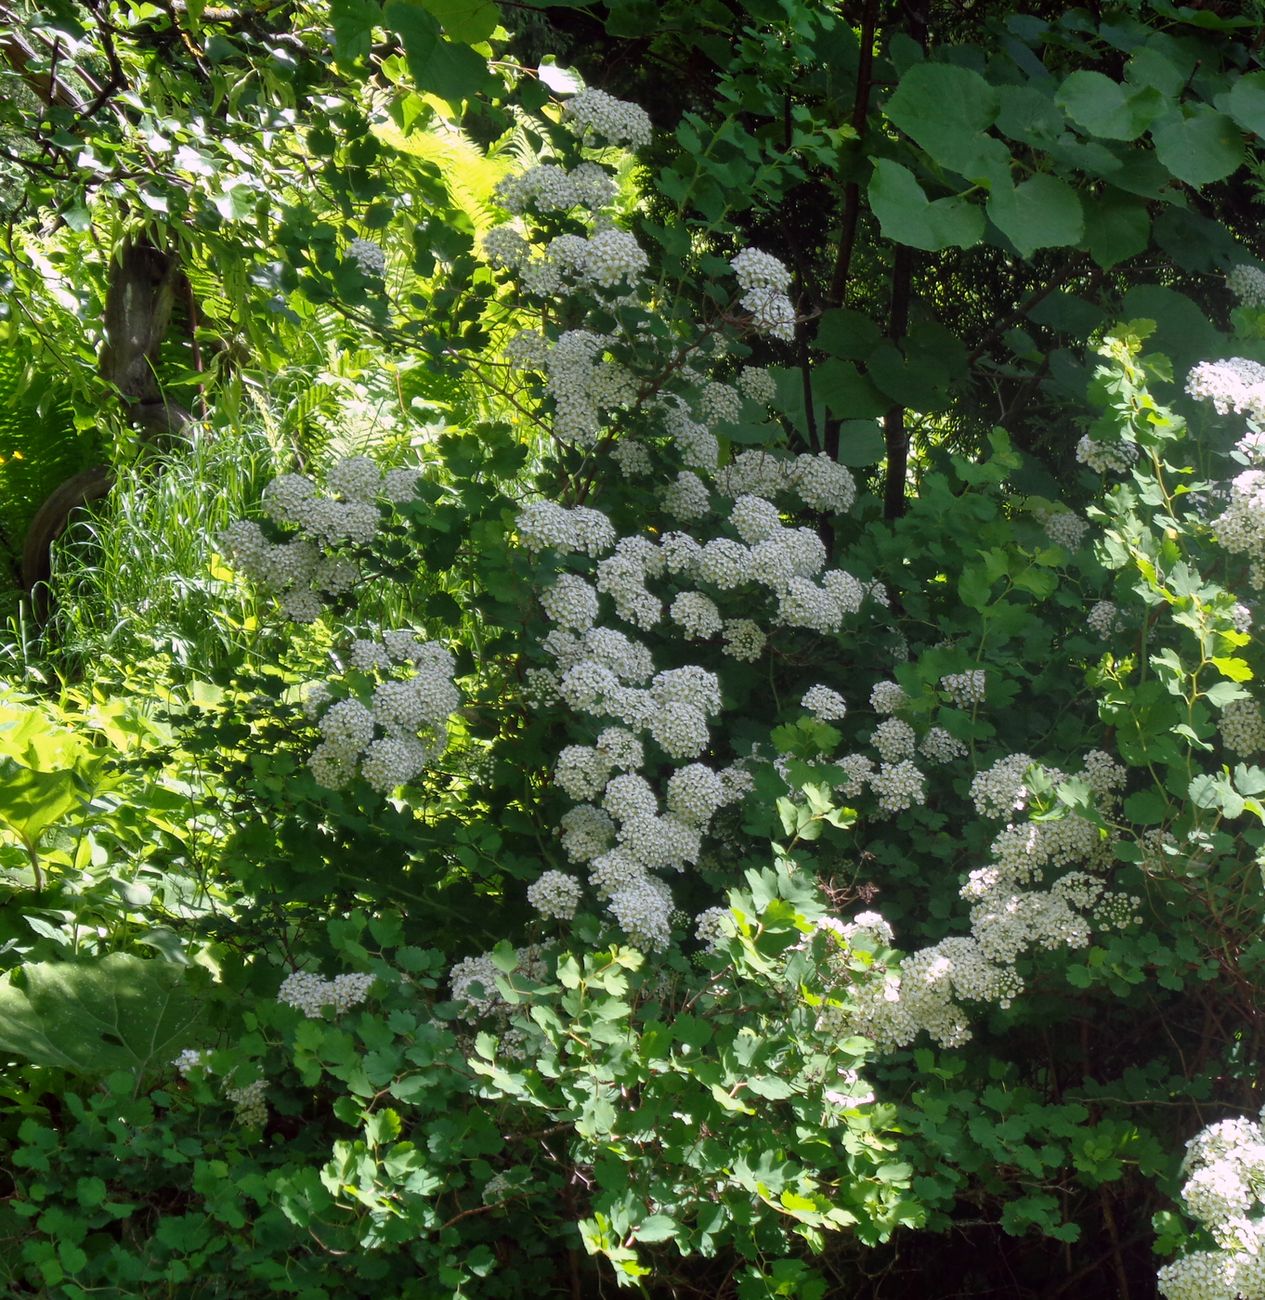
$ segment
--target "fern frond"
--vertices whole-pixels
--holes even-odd
[[[440,122],[406,134],[392,123],[375,125],[374,132],[382,142],[402,153],[431,164],[438,169],[454,205],[467,216],[479,236],[500,220],[492,201],[492,195],[496,185],[511,168],[511,160],[486,151],[455,126]]]

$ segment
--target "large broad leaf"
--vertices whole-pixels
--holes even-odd
[[[0,754],[13,756],[28,766],[46,770],[71,767],[91,756],[92,748],[81,736],[53,721],[43,710],[30,706],[0,700]]]
[[[907,354],[890,341],[885,341],[877,347],[867,360],[867,375],[892,404],[921,412],[944,410],[949,403],[948,386],[953,376],[946,368],[939,365],[934,354],[921,349],[910,348]]]
[[[1215,275],[1242,258],[1242,247],[1224,224],[1210,219],[1189,208],[1172,205],[1162,210],[1153,223],[1153,242],[1181,269],[1197,275]]]
[[[333,43],[335,58],[344,63],[350,63],[365,57],[371,49],[373,29],[382,20],[381,5],[375,0],[331,0],[329,13],[334,39]]]
[[[983,234],[985,224],[983,210],[958,196],[929,201],[915,177],[906,167],[881,158],[875,162],[873,175],[867,191],[870,207],[879,221],[883,237],[931,252],[952,246],[965,248],[977,243]]]
[[[1004,86],[999,89],[1000,107],[996,124],[999,130],[1009,138],[1040,148],[1046,148],[1059,139],[1065,129],[1065,117],[1051,95],[1030,86]]]
[[[486,40],[499,25],[499,13],[495,5],[488,0],[422,0],[425,6],[442,24],[445,34],[453,40],[471,44]]]
[[[1103,269],[1107,269],[1145,250],[1150,240],[1150,217],[1146,203],[1115,191],[1110,191],[1101,196],[1083,195],[1082,201],[1086,208],[1086,228],[1085,243],[1094,261]]]
[[[908,68],[884,109],[887,118],[910,137],[940,165],[963,174],[977,165],[982,135],[996,121],[999,105],[998,91],[980,75],[967,69],[947,64],[926,62]]]
[[[893,404],[892,400],[883,396],[868,376],[861,374],[854,362],[833,357],[819,364],[813,369],[813,387],[815,396],[827,406],[834,417],[842,419],[863,419],[884,414]]]
[[[1125,67],[1126,80],[1136,86],[1151,86],[1170,99],[1178,98],[1196,66],[1196,59],[1190,48],[1169,36],[1157,33],[1150,38],[1147,44],[1133,51]]]
[[[859,467],[871,465],[881,459],[887,451],[882,427],[873,420],[843,420],[840,426],[838,462],[846,466]]]
[[[1238,169],[1245,159],[1244,143],[1239,129],[1230,117],[1205,106],[1198,106],[1187,114],[1174,113],[1156,126],[1151,133],[1157,158],[1172,175],[1192,186],[1199,187],[1224,179]]]
[[[836,308],[825,311],[820,318],[814,345],[832,356],[849,359],[864,359],[882,339],[882,332],[879,327],[867,314],[850,309]]]
[[[1078,244],[1084,232],[1084,218],[1078,194],[1065,182],[1055,177],[1039,174],[1017,186],[993,189],[987,204],[988,216],[1024,257],[1028,257],[1038,248]]]
[[[452,105],[457,106],[488,88],[492,79],[484,59],[467,46],[446,39],[437,20],[426,7],[414,0],[389,0],[385,10],[385,20],[403,39],[407,64],[418,90],[435,93]]]
[[[1093,135],[1101,138],[1127,141],[1137,139],[1168,107],[1165,97],[1152,87],[1133,88],[1124,86],[1101,73],[1093,71],[1078,71],[1069,75],[1060,86],[1055,99],[1071,119]]]
[[[1253,72],[1237,77],[1228,93],[1217,97],[1216,107],[1226,113],[1244,130],[1265,138],[1265,72]]]
[[[114,953],[95,960],[36,963],[23,967],[21,988],[10,977],[0,983],[0,1053],[85,1074],[107,1074],[121,1069],[139,1077],[168,1063],[190,1040],[202,1013],[192,982],[202,973],[160,961],[146,961],[129,954]]]
[[[89,796],[84,792],[74,772],[69,770],[39,771],[22,765],[10,758],[0,758],[0,825],[6,826],[30,846],[36,845],[45,830],[87,802]]]

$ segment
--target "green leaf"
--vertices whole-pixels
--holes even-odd
[[[331,25],[334,37],[333,47],[335,58],[342,63],[350,63],[367,55],[371,49],[373,28],[382,21],[381,6],[374,0],[331,0],[330,11]]]
[[[495,945],[490,956],[495,968],[505,974],[511,974],[517,969],[519,962],[517,951],[507,940],[502,940]]]
[[[710,1090],[712,1095],[721,1105],[726,1110],[730,1112],[751,1115],[757,1114],[754,1110],[748,1107],[718,1084],[712,1084]]]
[[[929,201],[914,175],[905,167],[885,159],[876,160],[867,193],[870,206],[878,220],[883,236],[896,242],[929,251],[938,251],[949,246],[965,248],[977,243],[983,236],[985,224],[983,210],[959,196]]]
[[[87,801],[87,795],[81,790],[73,772],[67,770],[37,771],[6,757],[0,759],[0,820],[32,846],[36,843],[44,831]]]
[[[1211,662],[1223,675],[1236,683],[1252,680],[1254,676],[1252,668],[1246,660],[1236,657],[1213,657]]]
[[[757,1096],[772,1100],[784,1099],[794,1094],[794,1088],[783,1079],[777,1076],[750,1077],[746,1083],[747,1090]]]
[[[996,120],[999,107],[998,91],[977,73],[951,64],[928,62],[917,64],[907,70],[884,109],[887,119],[912,138],[940,165],[961,174],[966,174],[977,166],[980,158],[981,137]]]
[[[654,1243],[672,1239],[677,1235],[678,1225],[672,1217],[662,1214],[656,1214],[648,1217],[639,1225],[635,1229],[635,1236],[638,1241],[645,1243]]]
[[[1197,106],[1186,113],[1175,113],[1151,130],[1157,158],[1173,176],[1194,187],[1200,187],[1223,179],[1235,172],[1245,160],[1245,149],[1241,133],[1230,117],[1205,106]]]
[[[1216,102],[1219,109],[1226,113],[1245,131],[1265,138],[1265,72],[1258,71],[1237,76],[1228,93],[1219,97]]]
[[[444,38],[438,20],[422,5],[411,0],[390,0],[385,9],[385,20],[403,39],[408,67],[418,90],[434,92],[455,107],[484,90],[493,81],[485,60],[467,46],[452,43]]]
[[[1026,259],[1038,248],[1073,245],[1079,242],[1084,232],[1084,216],[1077,193],[1065,182],[1053,177],[1039,174],[1017,186],[994,188],[987,202],[988,216]]]
[[[0,984],[0,1049],[35,1063],[98,1076],[122,1069],[135,1077],[166,1066],[191,1037],[202,1015],[187,969],[119,952],[92,961],[35,963],[24,967],[22,988],[10,978]]]
[[[1158,825],[1164,821],[1168,813],[1168,804],[1157,790],[1143,790],[1130,795],[1124,802],[1124,812],[1126,817],[1136,824],[1144,826]]]
[[[882,427],[875,420],[843,420],[840,426],[839,448],[837,457],[838,463],[851,467],[859,467],[873,464],[884,457],[886,449]]]
[[[453,40],[468,44],[472,44],[486,40],[500,23],[497,7],[488,0],[421,0],[425,7],[441,24],[445,34]]]
[[[255,214],[258,198],[258,193],[254,186],[241,178],[234,178],[216,195],[212,197],[212,203],[221,217],[228,222],[241,221]]]
[[[1043,149],[1058,140],[1065,130],[1065,119],[1063,113],[1050,95],[1030,86],[1004,86],[999,89],[1000,107],[996,124],[999,130],[1009,138]]]
[[[554,56],[548,54],[541,62],[537,69],[538,78],[556,95],[575,94],[583,88],[583,82],[574,69],[557,64]]]
[[[80,1205],[86,1208],[95,1208],[104,1202],[108,1190],[107,1185],[101,1178],[92,1176],[78,1178],[76,1185],[76,1197]]]
[[[1239,764],[1234,768],[1233,779],[1235,788],[1242,795],[1251,796],[1265,793],[1265,771],[1254,765]]]
[[[1101,73],[1087,70],[1071,73],[1060,86],[1055,99],[1071,119],[1098,138],[1127,141],[1136,140],[1167,107],[1164,97],[1151,87],[1130,90]]]
[[[883,342],[867,360],[868,373],[881,392],[890,399],[889,404],[895,404],[920,412],[943,410],[948,404],[947,383],[951,375],[935,365],[934,359],[917,356],[906,357],[896,345],[890,342]]]
[[[832,415],[842,419],[859,420],[883,415],[892,406],[892,401],[881,393],[867,376],[861,374],[854,362],[832,358],[816,366],[812,371],[814,397],[824,403]]]
[[[1113,190],[1099,196],[1086,193],[1081,196],[1085,212],[1085,245],[1098,266],[1106,270],[1144,251],[1149,244],[1151,224],[1146,203]]]
[[[1161,37],[1161,41],[1167,40],[1165,47],[1143,46],[1132,53],[1125,67],[1125,77],[1132,85],[1153,87],[1169,99],[1177,98],[1195,66],[1194,56],[1174,41]]]
[[[1224,708],[1239,699],[1247,699],[1250,694],[1234,681],[1218,681],[1216,685],[1212,686],[1205,690],[1204,697],[1213,708]]]
[[[851,309],[835,308],[823,313],[819,322],[815,345],[833,357],[857,360],[864,359],[882,339],[882,330],[868,315]]]

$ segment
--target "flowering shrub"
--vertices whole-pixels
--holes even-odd
[[[488,304],[486,333],[441,359],[518,419],[448,434],[424,472],[342,460],[317,478],[285,473],[264,495],[268,526],[236,522],[219,543],[240,572],[322,645],[335,669],[275,706],[276,742],[263,722],[234,735],[244,767],[272,781],[255,810],[283,810],[286,848],[312,857],[310,897],[331,898],[334,916],[222,970],[206,1016],[151,1098],[84,1109],[70,1126],[30,1123],[18,1163],[60,1204],[77,1195],[78,1126],[116,1125],[91,1177],[92,1231],[123,1234],[110,1215],[129,1196],[144,1199],[153,1233],[129,1233],[84,1259],[57,1250],[56,1216],[24,1234],[23,1267],[88,1285],[156,1285],[234,1251],[241,1293],[523,1295],[561,1285],[563,1257],[572,1290],[599,1286],[580,1252],[598,1258],[620,1280],[740,1294],[824,1295],[811,1254],[833,1260],[907,1226],[945,1227],[959,1203],[991,1215],[1008,1232],[1072,1241],[1096,1216],[1109,1220],[1115,1185],[1164,1179],[1176,1124],[1220,1072],[1247,1087],[1255,1060],[1209,1028],[1223,988],[1244,1024],[1253,1018],[1265,740],[1254,680],[1252,591],[1260,585],[1257,363],[1198,365],[1187,378],[1192,425],[1151,392],[1172,383],[1165,360],[1142,354],[1150,323],[1131,322],[1105,341],[1089,401],[1075,506],[1034,488],[1035,467],[996,429],[989,455],[935,453],[904,517],[883,521],[865,479],[809,440],[803,399],[777,362],[802,323],[792,275],[777,257],[717,238],[670,267],[616,208],[623,149],[648,142],[649,119],[636,107],[588,89],[541,122],[542,159],[503,180],[477,275]],[[1223,1254],[1188,1255],[1160,1275],[1170,1296],[1248,1288],[1253,1155],[1229,1155],[1213,1142],[1196,1157],[1185,1200]],[[194,1168],[149,1191],[132,1167],[117,1168],[127,1132],[152,1125]],[[361,600],[370,584],[398,587],[408,618],[371,621]],[[359,239],[346,251],[365,278],[382,277],[374,245]],[[1249,434],[1227,442],[1210,414],[1248,416]],[[211,1247],[193,1226],[200,1212],[227,1225]],[[1137,1024],[1155,1016],[1173,1041],[1137,1040]],[[223,1132],[199,1146],[192,1134],[219,1107]],[[417,571],[452,579],[414,602]],[[354,877],[321,894],[327,863]],[[410,901],[406,916],[387,912],[388,889]]]
[[[905,1047],[963,1050],[983,1025],[1025,1027],[1030,989],[1049,1003],[1053,971],[1074,989],[1128,994],[1137,963],[1151,964],[1162,895],[1206,851],[1230,878],[1242,867],[1217,824],[1255,810],[1256,769],[1208,770],[1195,762],[1219,743],[1236,756],[1253,753],[1265,731],[1246,688],[1247,607],[1193,568],[1207,546],[1249,555],[1254,470],[1236,477],[1226,501],[1173,490],[1186,426],[1147,393],[1163,362],[1140,359],[1141,323],[1108,343],[1093,395],[1102,408],[1076,452],[1095,482],[1086,511],[1007,489],[1024,464],[998,430],[987,462],[947,461],[927,475],[906,518],[879,525],[846,466],[787,444],[793,414],[777,374],[751,357],[792,338],[796,318],[788,269],[758,248],[711,259],[702,317],[665,298],[648,252],[614,220],[616,146],[645,142],[640,111],[592,91],[568,104],[552,159],[503,180],[497,195],[510,219],[485,236],[484,255],[503,275],[517,316],[497,359],[471,358],[474,377],[532,421],[544,447],[534,492],[488,498],[480,517],[502,521],[495,567],[527,581],[517,601],[491,607],[523,621],[503,668],[484,661],[463,686],[474,710],[525,710],[534,722],[492,727],[489,752],[514,757],[535,736],[540,786],[529,809],[555,836],[508,877],[522,942],[460,957],[446,978],[483,1092],[574,1133],[567,1159],[578,1172],[618,1163],[638,1202],[592,1193],[578,1213],[584,1243],[630,1281],[646,1272],[636,1244],[672,1239],[684,1254],[716,1240],[738,1245],[743,1212],[700,1232],[723,1175],[692,1150],[693,1178],[681,1183],[654,1090],[660,1077],[705,1084],[734,1121],[755,1116],[703,1058],[671,1064],[678,1025],[737,978],[778,975],[776,1010],[747,1027],[770,1060],[806,1062],[791,1091],[871,1124],[881,1111],[855,1069],[868,1050],[894,1085]],[[411,631],[386,631],[339,652],[346,678],[312,690],[307,708],[321,735],[309,764],[319,783],[419,798],[459,703],[451,652]],[[265,494],[269,515],[299,538],[270,543],[254,524],[236,524],[224,542],[242,569],[281,594],[284,612],[317,618],[320,592],[339,600],[355,582],[338,547],[373,547],[382,496],[405,502],[432,489],[400,470],[398,486],[360,459],[335,467],[323,498],[310,480],[284,475]],[[970,1172],[922,1183],[922,1208],[900,1198],[842,1212],[851,1192],[807,1173],[788,1186],[808,1242],[845,1225],[869,1241],[967,1194]],[[792,926],[751,921],[740,868],[758,872],[770,838],[796,909]],[[1252,411],[1253,362],[1197,366],[1187,390],[1222,414]],[[925,1089],[916,1093],[902,1150],[915,1168],[931,1168],[937,1141]],[[1006,1224],[1075,1235],[1038,1193],[1010,1190]],[[286,980],[307,1015],[344,1002],[301,973]],[[1062,714],[1028,716],[1011,708],[1021,690],[1044,690]],[[756,1222],[785,1246],[785,1201]],[[1042,1149],[1096,1185],[1080,1158],[1061,1154],[1050,1133]],[[405,505],[405,521],[424,550],[431,522]],[[774,967],[760,945],[784,934]],[[1232,453],[1250,466],[1251,436]],[[1183,658],[1188,633],[1202,661]]]

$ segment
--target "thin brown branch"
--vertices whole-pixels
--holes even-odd
[[[884,513],[887,520],[896,519],[906,511],[905,484],[908,466],[909,436],[903,406],[895,405],[884,416],[884,435],[887,458]],[[907,331],[911,293],[913,265],[913,249],[905,245],[897,245],[894,251],[892,275],[892,289],[888,338],[898,348]]]

